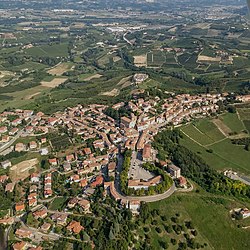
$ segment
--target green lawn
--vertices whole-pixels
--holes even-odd
[[[224,249],[226,250],[231,249],[236,249],[245,250],[250,249],[250,242],[249,231],[237,227],[238,222],[232,221],[229,212],[232,208],[246,206],[227,198],[219,197],[205,193],[205,194],[190,193],[188,194],[177,194],[167,199],[150,204],[150,208],[157,208],[169,218],[178,213],[180,214],[180,221],[187,220],[191,220],[200,237],[198,242],[206,242],[208,245],[207,249],[217,249],[215,250]],[[170,243],[170,249],[175,249]]]
[[[49,209],[54,210],[58,210],[62,209],[62,208],[67,200],[67,198],[65,197],[57,197],[59,198],[55,198],[51,204],[50,203]]]
[[[245,129],[245,128],[242,123],[238,118],[237,114],[235,113],[227,113],[220,116],[220,117],[225,125],[227,125],[233,132],[237,132],[238,133]]]

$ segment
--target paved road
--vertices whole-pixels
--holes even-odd
[[[44,241],[44,238],[49,238],[50,240],[54,240],[54,241],[59,239],[61,236],[52,232],[51,232],[47,234],[41,232],[37,229],[32,227],[27,226],[20,218],[19,222],[21,223],[23,229],[24,229],[33,233],[34,235],[34,240],[38,242],[40,242]]]
[[[24,129],[23,129],[19,131],[11,140],[0,147],[0,154],[11,146],[22,134]]]
[[[18,132],[11,140],[0,147],[0,156],[1,154],[1,153],[7,149],[21,136],[24,132],[25,128],[24,128],[19,131]],[[27,124],[26,126],[29,126],[31,124],[33,116],[32,117],[31,115],[30,120]]]
[[[176,190],[175,184],[173,182],[173,185],[165,192],[164,193],[150,196],[140,196],[142,197],[134,196],[124,196],[124,199],[126,199],[130,201],[133,200],[137,200],[145,202],[154,202],[162,200],[167,198],[171,196]]]

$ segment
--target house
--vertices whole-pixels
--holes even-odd
[[[0,224],[7,225],[11,225],[15,222],[15,218],[14,217],[10,217],[8,218],[0,219]]]
[[[4,127],[0,127],[0,134],[6,133],[8,130],[8,129],[5,125]]]
[[[64,172],[67,172],[71,170],[71,164],[69,162],[65,162],[63,165]]]
[[[143,160],[144,161],[151,161],[153,160],[152,153],[151,145],[149,144],[145,144],[143,150],[142,154]]]
[[[80,187],[84,188],[85,187],[88,185],[87,179],[84,179],[80,180],[80,184],[79,182]]]
[[[34,212],[33,213],[34,218],[37,219],[43,219],[47,217],[47,210],[45,209],[41,209],[43,210],[38,210]]]
[[[29,238],[29,239],[33,237],[33,233],[30,231],[23,228],[19,228],[21,229],[17,229],[15,233],[16,236],[20,238]]]
[[[28,200],[37,199],[37,193],[33,192],[35,193],[30,193],[28,196]]]
[[[67,222],[67,217],[69,217],[65,214],[58,214],[56,213],[52,215],[51,218],[54,222],[55,220],[57,224],[60,225],[65,226]]]
[[[181,176],[178,178],[179,184],[181,187],[186,187],[187,183],[187,181],[185,177]]]
[[[39,176],[39,174],[37,173],[32,173],[30,177],[30,181],[33,183],[38,183],[40,179]]]
[[[14,128],[10,130],[12,131],[9,132],[9,135],[13,136],[17,133],[19,129],[18,128]]]
[[[52,197],[53,191],[51,189],[47,189],[45,190],[44,191],[44,196],[46,199],[50,197],[51,195]]]
[[[3,169],[7,169],[7,168],[12,166],[12,163],[8,160],[1,162],[1,166]]]
[[[138,213],[139,211],[141,202],[138,200],[131,200],[129,203],[128,207],[132,212],[133,213]]]
[[[146,181],[137,179],[133,180],[128,180],[128,187],[131,188],[136,189],[134,190],[142,189],[149,190],[147,189],[151,186],[155,186],[161,182],[162,181],[162,177],[159,175],[157,176],[156,176]]]
[[[177,178],[181,177],[181,169],[173,164],[172,164],[168,166],[168,171],[173,178]]]
[[[34,127],[32,126],[27,126],[25,129],[27,133],[31,134],[34,130]]]
[[[15,120],[11,122],[12,126],[17,126],[21,124],[22,123],[22,119],[19,118],[15,119]]]
[[[53,166],[57,166],[57,159],[55,158],[51,159],[49,159],[49,164]]]
[[[43,144],[47,142],[46,138],[42,138],[41,141],[42,145]]]
[[[30,193],[36,192],[34,193],[36,193],[38,188],[37,187],[36,185],[31,185],[30,187],[30,191],[29,189]]]
[[[28,243],[23,241],[19,242],[18,242],[12,245],[13,250],[26,250],[27,249]]]
[[[66,156],[66,161],[69,162],[76,160],[75,159],[74,155],[72,154]]]
[[[109,174],[112,173],[114,173],[116,168],[116,162],[110,162],[108,165],[108,170]]]
[[[85,155],[90,155],[92,153],[90,148],[85,148],[84,147],[83,152]]]
[[[246,208],[245,208],[241,210],[240,213],[241,214],[243,219],[250,217],[250,210],[249,210]]]
[[[75,221],[71,221],[69,225],[67,226],[67,230],[70,231],[75,234],[79,234],[83,229],[84,231],[84,227],[81,226],[80,222]]]
[[[51,228],[51,224],[49,223],[45,223],[41,226],[41,230],[45,232],[49,232],[47,231]]]
[[[29,206],[36,206],[37,204],[37,199],[34,198],[29,200],[28,201]]]
[[[99,175],[100,176],[97,176],[95,181],[91,183],[91,187],[94,188],[103,184],[104,180],[103,176]]]
[[[31,141],[29,144],[30,149],[36,149],[37,147],[37,143],[35,141]]]
[[[5,192],[11,192],[12,193],[14,189],[15,185],[15,183],[8,183],[5,188]]]
[[[0,183],[4,183],[10,178],[6,175],[1,175],[0,178]]]
[[[8,135],[3,135],[1,139],[2,144],[3,143],[5,143],[9,142],[10,138]]]
[[[16,212],[20,212],[25,210],[25,204],[22,202],[20,202],[15,205],[15,210]]]
[[[125,117],[121,117],[121,128],[133,128],[135,127],[135,123],[137,123],[133,121],[129,118],[124,116]]]
[[[148,80],[148,75],[147,74],[137,73],[133,76],[133,82],[134,80],[135,84],[139,84],[146,80],[147,78]]]
[[[79,201],[78,204],[82,209],[83,207],[83,209],[85,212],[89,210],[90,208],[90,202],[88,200],[84,199],[83,199]]]
[[[17,152],[21,152],[26,150],[26,148],[24,144],[22,143],[17,143],[15,146],[15,151]]]
[[[71,176],[70,175],[70,179],[71,183],[76,182],[74,183],[80,182],[80,176],[76,174]]]
[[[72,209],[73,208],[77,205],[78,201],[78,199],[77,198],[73,198],[71,199],[70,199],[67,206],[68,206],[68,208]]]

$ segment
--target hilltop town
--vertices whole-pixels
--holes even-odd
[[[117,203],[130,209],[135,214],[139,214],[141,201],[147,202],[156,201],[168,197],[179,188],[188,190],[192,187],[181,174],[181,170],[168,160],[164,161],[157,159],[157,152],[152,145],[154,141],[154,136],[165,126],[177,126],[197,118],[210,116],[219,111],[218,102],[225,100],[225,96],[208,94],[193,96],[185,94],[179,96],[172,93],[169,98],[161,100],[157,97],[148,99],[136,98],[126,103],[122,102],[109,107],[102,105],[96,105],[69,107],[63,112],[58,112],[50,116],[40,112],[36,113],[31,110],[18,110],[6,111],[0,114],[1,152],[2,156],[1,169],[7,173],[0,176],[0,182],[6,193],[15,196],[17,192],[21,192],[16,202],[11,204],[0,222],[6,225],[21,222],[21,226],[15,230],[15,238],[22,240],[14,245],[14,249],[23,246],[37,244],[46,237],[50,240],[59,239],[61,234],[54,231],[59,226],[66,226],[67,232],[73,238],[83,230],[84,226],[73,220],[69,220],[69,215],[78,214],[91,214],[91,197],[99,186],[103,187],[104,196],[111,196]],[[131,152],[129,158],[129,170],[127,174],[127,181],[128,189],[135,191],[133,195],[125,195],[120,188],[120,176],[123,170],[124,152]],[[146,163],[155,163],[168,175],[170,185],[164,190],[153,189],[163,182],[163,177],[148,171],[142,166]],[[50,205],[63,198],[66,204],[65,208],[59,207],[52,209]],[[27,215],[37,222],[35,227],[30,227],[23,219]],[[37,157],[17,162],[26,155],[37,155]],[[119,118],[119,112],[125,114]],[[66,192],[63,188],[71,190]],[[172,185],[170,179],[174,180]],[[24,240],[28,238],[29,242]]]

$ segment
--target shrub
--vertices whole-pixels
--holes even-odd
[[[155,231],[156,229],[156,232],[160,234],[162,231],[162,229],[160,227],[156,227]]]

